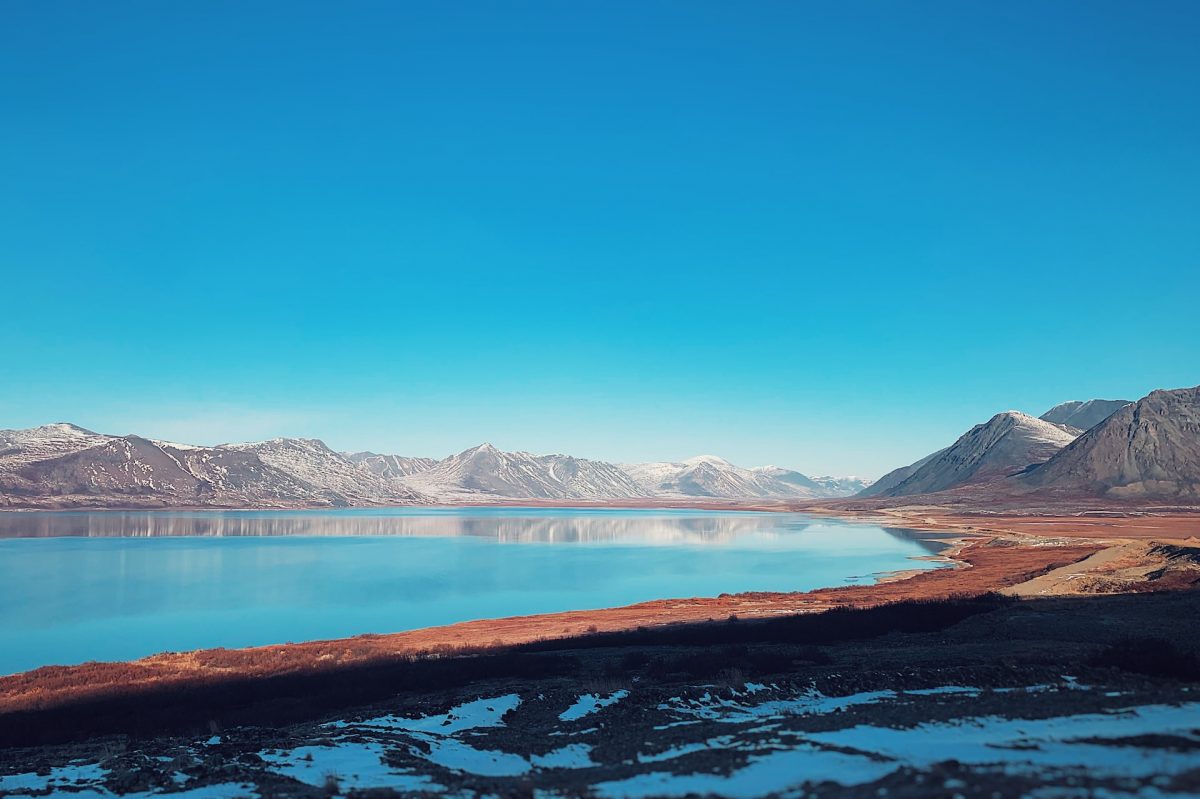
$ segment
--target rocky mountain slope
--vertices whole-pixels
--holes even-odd
[[[439,461],[370,452],[337,453],[318,439],[279,438],[266,441],[202,447],[132,437],[103,435],[62,422],[28,430],[0,430],[0,507],[317,507],[509,500],[607,501],[612,500],[715,498],[735,500],[792,499],[847,496],[867,485],[856,478],[816,477],[774,466],[744,469],[715,456],[702,456],[680,463],[656,463],[625,466],[564,455],[536,455],[525,452],[503,452],[486,443]]]
[[[318,439],[277,438],[261,442],[222,445],[219,449],[254,453],[265,463],[300,479],[309,485],[343,498],[350,504],[403,504],[423,501],[421,495],[399,481],[381,476],[353,462],[343,455],[334,451]]]
[[[404,483],[422,493],[447,501],[485,501],[489,497],[525,499],[628,499],[646,496],[628,475],[612,464],[562,455],[535,455],[525,452],[504,452],[486,443],[446,458],[428,469],[404,478]]]
[[[1117,498],[1155,498],[1193,501],[1200,500],[1200,387],[1156,391],[1135,403],[1124,406],[1044,463],[1017,478],[1016,482],[1028,488],[1064,493],[1071,492]]]
[[[6,447],[0,459],[0,506],[127,506],[150,507],[175,506],[314,506],[347,504],[344,499],[311,485],[286,472],[267,465],[254,454],[157,442],[135,436],[103,436],[68,425],[52,425],[25,431],[5,431],[0,436]]]
[[[340,453],[347,459],[356,465],[378,476],[389,479],[396,479],[412,475],[430,469],[439,462],[435,458],[409,457],[394,455],[387,455],[367,451],[351,453]]]
[[[0,471],[9,471],[21,465],[69,454],[104,444],[114,437],[95,433],[70,423],[56,423],[23,430],[0,430]]]
[[[904,481],[923,466],[945,453],[947,449],[941,449],[911,464],[893,470],[854,495],[857,497],[888,496],[888,492]]]
[[[1069,401],[1055,406],[1043,414],[1038,418],[1052,423],[1070,426],[1084,432],[1095,426],[1123,407],[1132,403],[1128,400],[1112,400],[1094,399],[1086,401]]]
[[[949,447],[906,468],[909,472],[898,481],[896,471],[888,475],[883,480],[893,479],[895,484],[871,495],[883,497],[905,496],[930,493],[1003,478],[1046,460],[1075,439],[1075,431],[1014,411],[1006,411],[995,416],[986,423],[975,426]]]

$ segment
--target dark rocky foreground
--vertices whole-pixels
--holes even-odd
[[[808,620],[732,621],[589,636],[428,663],[433,672],[396,671],[386,700],[352,707],[322,704],[318,695],[257,701],[249,695],[241,712],[207,713],[178,696],[175,717],[147,712],[114,716],[137,734],[77,735],[69,713],[0,715],[3,738],[56,742],[0,749],[0,796],[175,796],[179,797],[465,795],[657,796],[661,795],[796,796],[1188,796],[1200,793],[1200,665],[1195,650],[1200,591],[1022,601],[988,597],[832,614],[833,623]]]

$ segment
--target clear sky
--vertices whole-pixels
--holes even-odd
[[[775,463],[809,472],[875,476],[948,443],[971,425],[1009,407],[1036,413],[1068,398],[1137,397],[1155,388],[1200,384],[1200,2],[585,2],[4,2],[0,10],[0,428],[67,420],[95,429],[202,443],[293,435],[321,437],[334,447],[441,456],[477,443],[616,460],[676,459],[707,451],[747,465]]]

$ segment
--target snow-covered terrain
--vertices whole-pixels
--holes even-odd
[[[1096,691],[1065,676],[1055,683],[987,688],[953,685],[829,695],[808,684],[746,683],[739,686],[679,686],[674,696],[652,685],[620,690],[604,698],[585,693],[563,711],[569,692],[548,686],[459,702],[444,712],[398,712],[305,723],[286,728],[234,727],[203,740],[178,736],[142,741],[134,752],[89,747],[80,758],[64,746],[35,761],[30,750],[18,751],[0,770],[0,795],[212,799],[246,796],[342,796],[370,792],[471,797],[523,794],[621,799],[699,796],[901,796],[1193,797],[1200,741],[1195,722],[1200,702],[1138,702],[1123,691]],[[1043,697],[1052,709],[1031,711]]]

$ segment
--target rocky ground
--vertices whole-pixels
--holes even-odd
[[[983,598],[882,608],[762,622],[726,622],[544,642],[502,654],[445,658],[442,681],[409,680],[420,689],[395,691],[389,699],[280,723],[287,709],[260,707],[256,723],[197,717],[164,721],[156,732],[74,737],[64,728],[56,745],[0,748],[0,796],[246,796],[538,795],[624,797],[704,795],[745,796],[1188,796],[1200,791],[1200,671],[1193,620],[1200,617],[1200,591],[1063,599]],[[455,676],[463,659],[482,663],[463,680]]]

